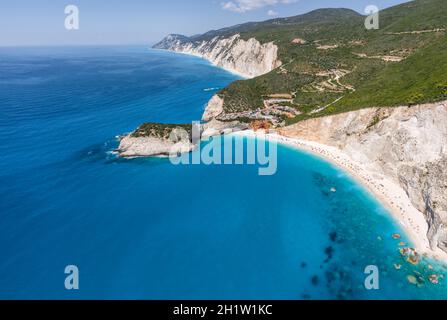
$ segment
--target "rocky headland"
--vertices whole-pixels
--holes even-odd
[[[408,197],[412,204],[426,220],[426,230],[416,230],[416,232],[425,231],[432,250],[440,249],[447,253],[447,102],[438,103],[388,108],[371,108],[330,116],[306,120],[281,129],[280,133],[285,136],[314,142],[335,148],[366,170],[376,180],[381,177],[391,180],[395,185],[403,190],[402,198]],[[405,213],[408,209],[402,205],[399,210]],[[414,228],[425,228],[425,226],[419,227],[413,220]],[[397,204],[400,199],[394,199],[392,204]]]

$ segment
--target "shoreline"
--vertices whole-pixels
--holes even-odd
[[[443,263],[447,263],[447,253],[438,248],[433,251],[430,247],[427,236],[428,225],[423,214],[414,207],[404,190],[398,185],[386,177],[377,173],[366,170],[362,165],[356,162],[337,148],[325,145],[315,142],[292,137],[284,136],[277,133],[271,134],[259,133],[249,130],[250,131],[239,132],[235,135],[250,137],[262,138],[267,140],[276,142],[316,156],[332,164],[346,173],[362,186],[378,201],[386,208],[390,215],[402,229],[418,253],[425,255],[438,261]]]
[[[232,69],[217,65],[215,62],[206,58],[202,55],[189,52],[181,51],[176,51],[165,49],[150,48],[150,50],[154,50],[167,52],[175,54],[180,54],[194,57],[199,58],[206,61],[212,65],[214,67],[219,68],[225,71],[234,75],[243,78],[240,80],[246,80],[254,78],[250,76],[237,71],[237,70]]]

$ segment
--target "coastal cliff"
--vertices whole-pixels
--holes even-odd
[[[364,165],[370,171],[390,178],[404,190],[414,206],[423,214],[428,224],[428,232],[427,236],[433,249],[439,248],[447,253],[447,102],[406,107],[384,108],[371,108],[325,117],[311,119],[280,129],[283,135],[316,142],[338,148],[355,161]]]
[[[147,123],[140,126],[137,130],[130,134],[125,136],[120,139],[120,144],[117,151],[121,157],[129,158],[159,156],[169,156],[174,154],[191,152],[196,147],[192,142],[192,125],[161,124],[155,123]]]
[[[193,39],[180,35],[169,35],[159,43],[152,47],[156,49],[161,49],[198,56],[208,60],[214,64],[227,70],[241,75],[247,78],[253,78],[267,73],[278,67],[282,64],[278,57],[278,47],[272,42],[262,44],[254,38],[246,40],[242,39],[239,33],[228,37],[222,37],[216,36],[210,40],[194,41]]]

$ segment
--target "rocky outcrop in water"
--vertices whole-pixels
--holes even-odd
[[[116,150],[121,157],[129,158],[136,157],[167,156],[190,152],[196,147],[192,140],[192,125],[159,124],[157,123],[147,123],[142,125],[134,132],[121,138],[118,149]]]
[[[356,161],[363,164],[370,170],[389,177],[404,189],[415,207],[424,214],[429,226],[428,236],[432,248],[438,247],[447,252],[447,102],[437,103],[406,107],[364,109],[347,113],[307,120],[282,129],[284,134],[337,147]]]
[[[160,157],[169,156],[172,154],[178,154],[187,153],[193,151],[195,147],[191,142],[185,141],[175,143],[169,140],[155,137],[134,137],[131,135],[127,135],[120,140],[120,144],[117,150],[120,156],[125,158],[148,157]]]
[[[267,73],[280,66],[282,62],[278,60],[278,47],[272,42],[262,44],[254,38],[246,40],[242,39],[239,33],[229,37],[222,37],[216,36],[210,40],[194,41],[193,39],[180,35],[170,35],[157,44],[153,48],[167,50],[195,55],[206,59],[210,61],[214,64],[232,72],[238,73],[248,78],[256,77]]]

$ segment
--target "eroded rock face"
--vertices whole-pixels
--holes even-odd
[[[248,124],[237,122],[239,121],[224,122],[214,119],[213,119],[208,122],[202,125],[202,129],[201,138],[206,139],[210,137],[242,131],[249,129],[249,125]]]
[[[447,252],[447,155],[444,154],[440,159],[430,162],[424,164],[419,167],[406,165],[399,166],[398,176],[401,185],[407,193],[415,206],[422,212],[424,212],[429,225],[428,236],[432,248],[438,247]]]
[[[179,128],[180,129],[173,129],[168,137],[164,137],[155,135],[143,136],[135,136],[134,134],[130,134],[124,137],[120,140],[120,144],[117,150],[116,150],[120,156],[125,158],[140,157],[167,156],[191,152],[195,147],[191,140],[189,133]]]
[[[331,116],[303,121],[283,129],[284,134],[337,147],[356,161],[365,165],[369,170],[385,175],[395,181],[406,191],[414,206],[424,214],[429,225],[428,237],[433,248],[438,247],[447,252],[447,102],[407,107],[385,108],[372,108]]]
[[[203,121],[210,121],[218,116],[223,112],[223,108],[224,100],[216,94],[211,99],[208,103],[202,118]]]
[[[121,138],[119,146],[117,150],[119,156],[124,158],[147,157],[162,157],[175,156],[193,151],[201,140],[207,139],[213,136],[218,136],[248,129],[248,125],[237,122],[239,121],[225,122],[219,121],[210,117],[210,121],[193,127],[192,132],[188,131],[181,127],[173,127],[173,125],[153,124],[144,124],[134,132]]]
[[[248,78],[256,77],[267,73],[280,66],[282,62],[278,60],[278,48],[273,42],[262,44],[254,38],[247,40],[241,39],[240,35],[236,34],[228,38],[224,38],[216,37],[209,41],[195,42],[184,36],[178,35],[170,35],[154,46],[154,48],[167,50],[195,55],[206,59],[219,66]]]

